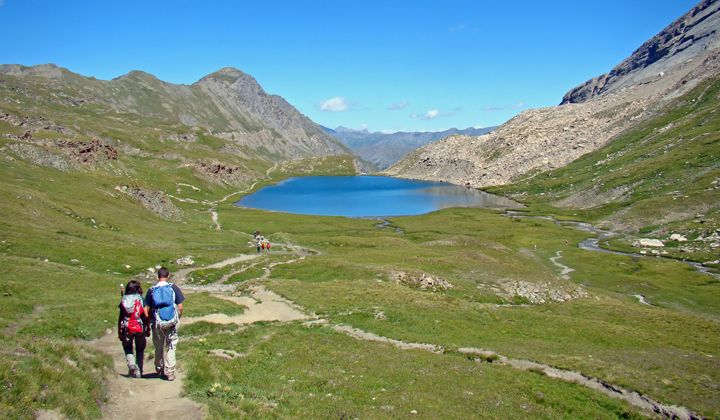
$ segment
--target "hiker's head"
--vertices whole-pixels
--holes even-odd
[[[157,273],[159,279],[165,279],[169,278],[169,274],[170,274],[168,269],[164,267],[160,268]]]
[[[125,289],[125,293],[126,295],[137,294],[141,294],[143,293],[142,288],[140,282],[139,282],[135,280],[131,280],[126,286]]]

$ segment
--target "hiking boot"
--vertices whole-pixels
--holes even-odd
[[[142,378],[142,371],[138,368],[137,368],[134,373],[134,378]]]
[[[139,377],[138,374],[139,374],[139,370],[137,366],[135,365],[130,365],[128,369],[128,377],[135,378]]]
[[[174,373],[168,373],[166,376],[166,380],[169,381],[174,381],[175,379],[175,377]]]

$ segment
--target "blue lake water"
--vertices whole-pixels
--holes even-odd
[[[445,183],[413,180],[376,176],[316,176],[291,178],[274,185],[265,187],[243,198],[235,204],[243,207],[300,214],[355,217],[384,217],[422,214],[449,207],[509,208],[522,206],[512,200],[473,189]]]

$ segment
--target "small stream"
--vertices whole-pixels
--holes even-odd
[[[603,230],[585,222],[571,221],[561,221],[549,216],[530,216],[518,211],[510,210],[505,210],[504,215],[513,218],[522,218],[547,220],[564,227],[570,227],[585,232],[593,234],[598,236],[585,239],[578,244],[578,248],[585,250],[627,256],[637,258],[665,258],[684,263],[692,267],[698,272],[716,277],[720,277],[718,274],[713,273],[709,267],[705,267],[701,263],[677,259],[660,255],[646,255],[638,253],[613,250],[600,247],[600,242],[619,236],[614,232]]]

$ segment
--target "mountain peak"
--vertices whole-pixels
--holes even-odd
[[[242,79],[242,80],[253,84],[257,84],[256,79],[244,72],[236,68],[232,67],[224,67],[216,71],[201,78],[197,83],[210,80],[222,80],[230,83],[234,83]]]
[[[131,79],[154,80],[160,80],[152,74],[139,70],[131,70],[131,71],[114,79],[114,80]]]

